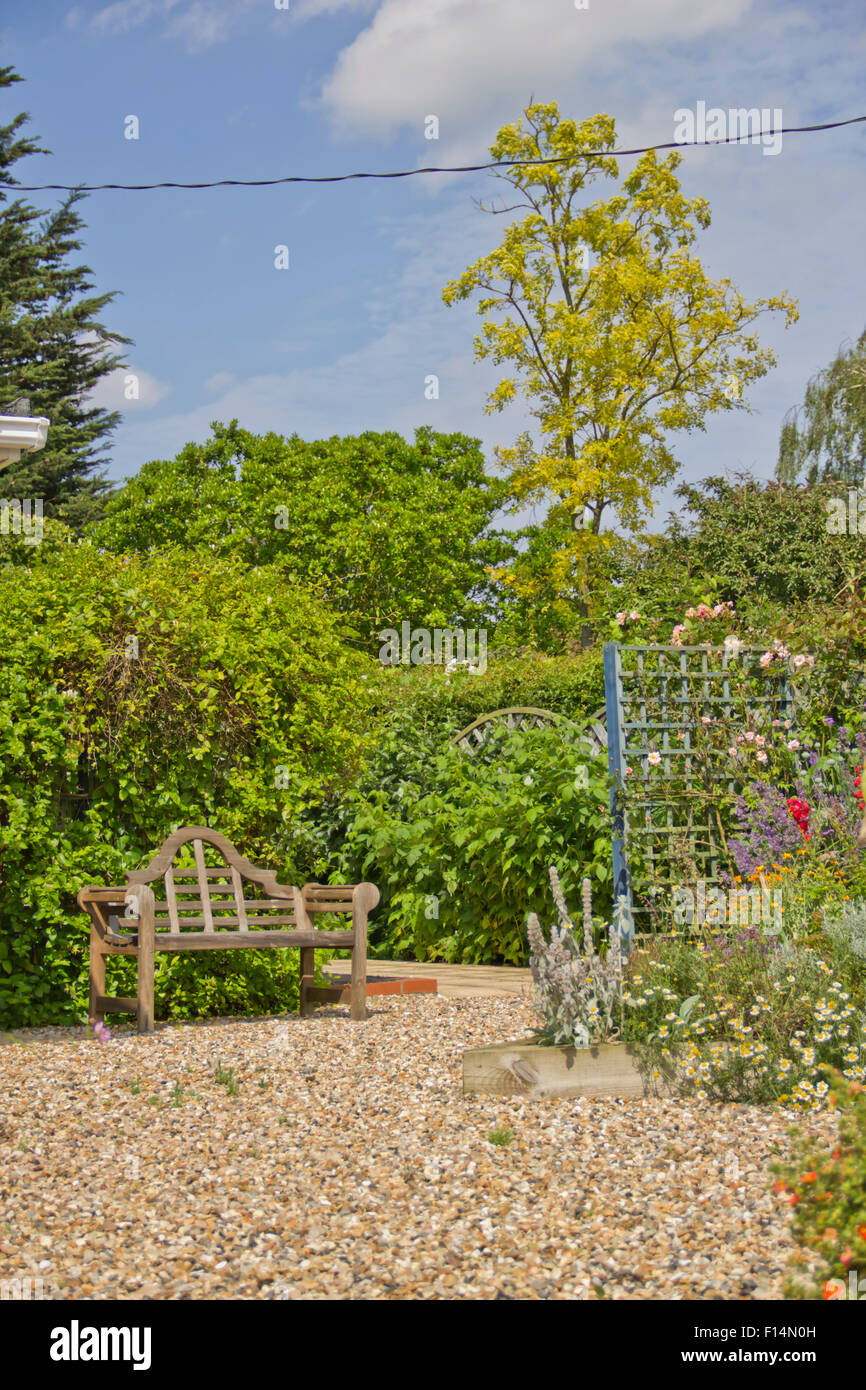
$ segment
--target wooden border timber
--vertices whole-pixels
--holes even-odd
[[[468,1050],[463,1053],[463,1095],[519,1095],[530,1099],[643,1097],[655,1093],[643,1082],[635,1055],[627,1045],[620,1043],[607,1043],[584,1049],[567,1046],[547,1046],[522,1040]]]

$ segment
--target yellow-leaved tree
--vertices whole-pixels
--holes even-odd
[[[518,195],[504,208],[483,209],[503,215],[527,210],[508,224],[501,245],[443,289],[447,305],[481,292],[477,308],[485,321],[474,354],[510,368],[487,400],[487,413],[498,412],[522,393],[538,423],[538,443],[526,432],[512,446],[496,449],[499,463],[509,474],[513,510],[527,503],[547,503],[546,535],[498,576],[526,598],[570,599],[586,614],[592,557],[615,541],[615,532],[601,530],[605,513],[611,511],[621,532],[638,533],[650,510],[653,492],[673,479],[680,465],[667,440],[672,433],[704,428],[708,414],[747,407],[744,390],[776,364],[772,350],[760,347],[753,326],[763,311],[784,312],[788,326],[798,318],[796,302],[783,294],[748,304],[729,279],[710,280],[691,247],[711,219],[705,198],[686,199],[675,174],[681,156],[645,153],[609,199],[590,203],[585,192],[597,178],[619,179],[614,119],[601,114],[579,123],[561,116],[556,103],[529,105],[521,122],[502,127],[490,149],[495,161],[530,161],[495,173]]]

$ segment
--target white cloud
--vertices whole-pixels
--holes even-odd
[[[384,0],[371,22],[340,54],[320,97],[337,133],[349,136],[389,134],[404,126],[420,126],[426,113],[439,115],[443,139],[467,139],[469,129],[481,124],[503,103],[527,105],[531,94],[538,100],[565,81],[571,88],[576,70],[592,68],[609,51],[629,43],[657,44],[730,29],[743,19],[753,0],[653,0],[621,0],[616,4],[601,2],[581,12],[557,0],[418,0]]]
[[[380,0],[300,0],[299,4],[292,4],[292,12],[298,20],[305,20],[347,9],[368,10],[375,9]]]
[[[153,407],[168,395],[172,388],[148,372],[131,365],[119,367],[101,379],[88,398],[88,403],[108,410],[119,410],[123,412]]]
[[[210,394],[216,394],[225,392],[236,383],[237,378],[234,373],[222,371],[215,374],[203,383],[203,389]]]
[[[242,14],[254,6],[261,10],[261,0],[232,0],[228,3],[219,3],[215,0],[117,0],[111,4],[97,11],[90,20],[90,28],[95,32],[110,36],[123,34],[159,19],[169,21],[164,31],[165,38],[181,38],[192,52],[229,40]],[[80,27],[81,10],[72,11],[66,22],[75,27]]]
[[[90,24],[92,29],[108,35],[122,34],[145,24],[155,17],[168,14],[181,0],[118,0],[118,2],[105,7],[97,12],[91,19]]]
[[[168,33],[170,37],[179,37],[185,39],[188,47],[194,50],[208,47],[227,40],[230,36],[236,16],[234,11],[244,7],[242,0],[236,0],[231,10],[222,10],[213,4],[196,1],[175,18],[169,26]]]

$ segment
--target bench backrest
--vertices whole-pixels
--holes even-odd
[[[208,932],[224,930],[271,930],[275,928],[312,928],[310,911],[346,911],[342,898],[323,908],[296,887],[279,884],[273,871],[258,868],[241,855],[225,836],[207,827],[191,826],[172,833],[146,867],[126,874],[127,886],[155,884],[155,930]],[[352,890],[323,890],[327,893],[348,894],[350,911]],[[161,878],[164,891],[156,884]]]

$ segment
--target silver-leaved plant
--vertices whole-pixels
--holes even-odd
[[[616,1039],[621,1031],[614,1018],[621,1018],[623,957],[619,926],[608,928],[608,950],[603,958],[596,949],[593,936],[589,879],[583,882],[583,924],[578,941],[555,866],[548,870],[558,921],[551,927],[549,943],[545,938],[536,914],[529,914],[530,964],[539,1011],[538,1042],[568,1045],[584,1048]]]

